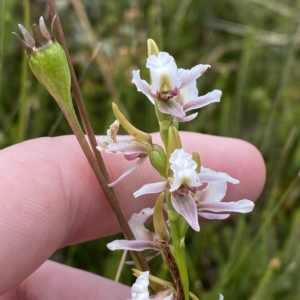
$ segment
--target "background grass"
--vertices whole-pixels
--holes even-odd
[[[197,120],[180,127],[186,130],[241,138],[253,143],[263,153],[267,167],[268,177],[264,191],[253,213],[225,221],[201,224],[201,235],[196,239],[192,235],[187,238],[189,252],[188,257],[192,291],[203,299],[216,299],[221,290],[226,299],[300,299],[300,212],[299,208],[300,188],[299,184],[300,152],[299,134],[300,106],[300,62],[299,51],[300,33],[299,26],[300,0],[246,0],[211,1],[189,0],[126,0],[122,1],[112,0],[67,1],[61,0],[57,2],[76,72],[81,81],[81,89],[95,130],[99,135],[104,132],[113,119],[110,108],[111,101],[118,102],[136,126],[143,130],[157,131],[152,104],[131,84],[131,70],[140,68],[145,79],[146,39],[152,37],[160,47],[175,56],[178,66],[188,69],[199,63],[209,63],[213,66],[199,81],[200,95],[216,88],[223,90],[222,103],[209,105],[201,110]],[[28,70],[23,51],[10,32],[18,32],[17,23],[27,25],[38,21],[40,15],[47,16],[44,1],[0,0],[0,148],[25,140],[43,136],[53,136],[71,133],[56,104]],[[66,248],[54,254],[53,259],[114,279],[121,252],[107,252],[106,243],[115,237],[111,237]],[[166,271],[157,258],[152,264],[158,275],[166,277]],[[125,267],[121,277],[122,282],[130,284],[129,268]],[[145,124],[145,111],[149,116]]]

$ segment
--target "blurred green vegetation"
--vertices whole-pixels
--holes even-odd
[[[223,90],[221,104],[212,104],[200,110],[198,118],[187,124],[182,124],[181,129],[211,134],[241,138],[251,142],[262,151],[267,167],[268,177],[264,191],[253,213],[224,221],[201,224],[201,233],[197,239],[194,234],[187,237],[189,270],[192,291],[203,299],[217,299],[220,291],[228,299],[300,299],[300,211],[299,207],[300,189],[299,181],[300,157],[299,133],[300,129],[300,55],[299,51],[300,35],[300,0],[230,0],[226,1],[216,0],[207,1],[189,0],[133,0],[115,1],[111,0],[67,1],[61,0],[57,2],[75,69],[81,84],[82,92],[96,133],[103,134],[113,119],[110,107],[111,100],[122,103],[122,108],[130,117],[132,122],[142,130],[158,131],[152,104],[131,83],[131,70],[141,68],[142,78],[148,78],[145,66],[147,38],[153,38],[161,48],[174,56],[179,67],[188,69],[199,63],[210,63],[212,67],[198,82],[201,95],[215,88]],[[36,23],[40,15],[47,16],[45,1],[39,0],[26,1],[0,0],[0,148],[8,146],[23,140],[50,135],[56,136],[71,133],[56,104],[28,70],[23,51],[11,32],[18,32],[18,22],[26,25]],[[122,252],[107,252],[106,243],[115,237],[109,237],[60,250],[52,256],[55,260],[105,276],[114,278]],[[151,264],[158,274],[165,278],[167,271],[157,258]],[[129,267],[125,266],[120,281],[129,284],[134,280],[129,275]],[[101,43],[100,49],[92,60],[97,43]],[[74,9],[77,4],[83,4],[84,9]],[[145,111],[149,115],[145,124]]]

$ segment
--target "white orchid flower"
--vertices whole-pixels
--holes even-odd
[[[214,102],[219,102],[222,94],[221,90],[215,90],[203,96],[198,96],[198,90],[196,84],[196,79],[202,75],[210,66],[200,64],[189,70],[182,69],[178,69],[173,57],[166,52],[159,52],[157,56],[153,55],[149,56],[147,60],[146,67],[150,69],[151,84],[141,79],[139,70],[133,71],[133,77],[132,81],[136,86],[138,90],[146,95],[154,105],[156,100],[159,101],[158,107],[161,112],[175,116],[181,122],[189,121],[193,119],[197,116],[197,112],[186,117],[186,112],[191,110],[200,108]]]

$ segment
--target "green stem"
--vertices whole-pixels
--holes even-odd
[[[168,215],[170,223],[170,227],[172,239],[174,250],[174,255],[179,271],[184,291],[184,299],[187,300],[189,299],[189,284],[187,268],[186,262],[185,249],[184,236],[181,236],[180,231],[179,225],[181,216],[175,211],[172,205],[171,200],[171,194],[168,192],[166,196],[167,197],[168,211]]]
[[[162,112],[159,111],[158,104],[158,100],[156,100],[155,103],[155,110],[156,114],[159,124],[160,130],[160,134],[166,150],[168,146],[168,131],[171,124],[170,120],[170,116],[162,113]]]

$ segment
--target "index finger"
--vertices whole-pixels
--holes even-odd
[[[0,236],[2,243],[0,250],[1,269],[0,278],[0,294],[8,290],[26,277],[37,268],[58,248],[69,244],[76,243],[115,233],[120,230],[118,223],[85,157],[76,140],[73,136],[51,138],[42,138],[25,142],[2,150],[0,154],[0,189],[1,193]],[[265,178],[265,170],[263,161],[257,149],[248,143],[240,140],[190,133],[184,133],[182,137],[183,148],[188,152],[196,151],[200,153],[203,165],[217,171],[225,172],[240,180],[241,184],[230,187],[225,200],[238,200],[244,198],[255,200],[261,192]],[[159,176],[147,162],[117,185],[115,190],[119,199],[122,210],[127,218],[144,207],[153,207],[156,196],[151,194],[134,200],[132,193],[145,183],[159,181]],[[104,155],[108,170],[113,180],[123,173],[131,164],[118,155]]]

